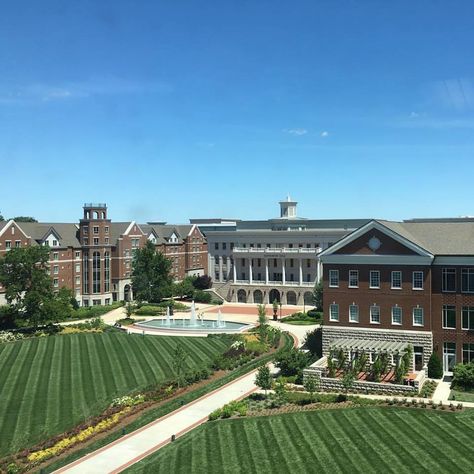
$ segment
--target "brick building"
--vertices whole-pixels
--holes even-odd
[[[426,364],[433,350],[437,352],[443,361],[444,372],[449,375],[456,363],[474,361],[474,219],[439,219],[395,222],[373,220],[340,240],[319,255],[323,264],[324,304],[323,350],[326,356],[330,345],[339,339],[366,340],[369,348],[371,342],[410,342],[414,348],[414,368],[419,371]]]
[[[78,223],[18,223],[12,220],[0,222],[0,257],[12,248],[33,245],[47,245],[51,248],[49,265],[54,288],[67,287],[72,289],[79,304],[83,306],[100,305],[107,305],[115,301],[132,299],[131,275],[133,251],[144,246],[148,240],[154,243],[157,249],[172,260],[172,276],[177,282],[188,275],[203,275],[207,267],[207,242],[197,225],[173,225],[162,223],[139,224],[134,221],[128,222],[112,222],[108,217],[107,205],[89,203],[84,205],[83,216]],[[0,285],[0,304],[4,303],[3,290]]]

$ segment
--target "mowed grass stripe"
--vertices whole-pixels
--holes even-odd
[[[87,335],[80,335],[84,337],[78,337],[79,345],[79,349],[81,365],[81,371],[83,375],[83,383],[85,384],[83,392],[84,392],[84,401],[88,407],[97,402],[96,383],[95,379],[95,375],[92,368],[91,359],[91,355],[89,351],[88,340],[89,338],[83,336]]]
[[[124,383],[120,386],[120,390],[130,389],[141,385],[135,374],[134,365],[130,362],[131,354],[130,356],[131,350],[128,341],[120,334],[112,334],[113,338],[110,338],[109,342],[110,350],[108,353],[111,357],[110,358],[113,366],[113,370],[117,373],[121,373]]]
[[[393,438],[389,436],[386,431],[378,430],[373,430],[371,425],[364,415],[364,412],[360,413],[358,412],[351,415],[351,412],[344,411],[338,418],[341,425],[341,429],[346,431],[347,434],[356,447],[359,452],[363,452],[366,445],[370,445],[374,447],[371,455],[374,456],[390,465],[394,463],[398,462],[398,458],[392,447]],[[374,468],[371,462],[365,462],[365,469],[370,472],[377,472]],[[412,472],[409,466],[402,465],[399,469],[400,473],[408,473]],[[405,455],[409,456],[410,452],[406,450],[404,446],[400,448],[405,451]],[[363,433],[360,428],[362,423],[366,424]],[[363,457],[368,461],[367,457]]]
[[[155,379],[155,374],[153,368],[153,359],[151,354],[145,344],[140,344],[135,337],[128,338],[130,346],[130,350],[135,356],[137,364],[140,367],[142,379],[142,384],[149,384],[151,380]]]
[[[17,371],[13,371],[5,384],[1,397],[2,403],[5,403],[4,414],[0,419],[0,436],[7,435],[9,439],[5,442],[0,442],[0,451],[3,455],[4,450],[16,445],[13,435],[16,424],[17,417],[20,416],[20,411],[22,403],[22,397],[18,394],[24,394],[29,376],[29,371],[30,367],[38,348],[38,340],[31,340],[26,344],[24,350],[21,350],[18,355],[19,364]]]
[[[101,353],[99,349],[99,343],[95,335],[89,335],[87,334],[85,338],[87,345],[92,372],[90,375],[94,380],[94,385],[96,397],[95,396],[96,403],[104,403],[107,399],[110,388],[107,382],[111,372],[106,372],[104,364],[101,358]]]
[[[73,408],[73,396],[72,389],[73,391],[71,368],[71,361],[72,357],[71,350],[71,338],[70,334],[65,336],[59,336],[64,338],[61,355],[60,378],[60,389],[61,391],[59,407],[59,420],[69,420],[69,425],[68,427],[72,425],[72,418],[74,413]]]
[[[41,392],[44,391],[44,387],[48,382],[42,379],[49,366],[49,360],[52,353],[52,343],[38,344],[35,356],[31,363],[28,380],[26,381],[26,385],[21,405],[18,410],[18,415],[16,418],[16,424],[13,431],[13,439],[20,438],[24,433],[28,431],[31,420],[37,410],[37,406],[44,406],[46,400],[41,396]]]
[[[14,344],[10,343],[8,344],[10,351],[5,351],[1,354],[4,358],[4,362],[0,374],[0,399],[4,399],[3,396],[3,390],[9,378],[12,371],[15,370],[15,366],[17,365],[19,358],[19,354],[21,350],[27,350],[26,344]]]

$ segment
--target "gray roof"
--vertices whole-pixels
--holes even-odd
[[[416,244],[434,255],[470,255],[474,254],[474,221],[467,219],[464,221],[441,221],[419,222],[404,222],[378,221],[383,225]]]
[[[0,221],[0,231],[4,228],[8,221]]]
[[[288,219],[284,218],[274,218],[276,219],[248,221],[241,221],[237,222],[237,231],[242,230],[267,230],[278,229],[282,226],[288,225],[292,227],[299,226],[308,230],[336,229],[341,230],[354,230],[366,224],[372,220],[370,219],[316,219],[292,218]]]
[[[173,233],[176,233],[179,243],[182,243],[189,233],[193,226],[192,224],[176,225],[168,224],[164,225],[156,224],[140,224],[140,228],[148,235],[153,231],[154,231],[157,237],[157,244],[163,244],[168,243],[169,239]]]
[[[110,227],[109,231],[110,239],[112,245],[115,245],[120,236],[123,235],[132,222],[130,221],[128,222],[111,222],[109,227]]]
[[[59,247],[80,247],[79,236],[79,228],[77,224],[69,223],[28,223],[20,222],[16,224],[22,229],[24,233],[31,237],[37,243],[39,243],[48,236],[50,230],[53,230],[57,235],[59,239]]]

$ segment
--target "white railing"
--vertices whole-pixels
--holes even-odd
[[[285,247],[281,248],[260,248],[252,247],[248,248],[240,247],[234,247],[233,253],[252,254],[271,254],[269,255],[278,254],[282,255],[285,254],[317,254],[321,252],[321,248],[289,248]]]
[[[275,281],[269,280],[267,284],[264,280],[252,280],[252,283],[248,280],[235,280],[235,283],[231,278],[230,282],[231,284],[246,285],[253,284],[251,285],[277,286],[310,287],[314,286],[315,282],[303,282],[299,283],[298,281],[286,281],[283,285],[283,281]]]

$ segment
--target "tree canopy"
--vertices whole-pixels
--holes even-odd
[[[5,287],[5,297],[16,317],[28,320],[30,324],[36,326],[41,323],[56,321],[64,317],[65,312],[71,312],[72,308],[71,304],[72,290],[62,289],[55,293],[53,288],[48,266],[49,254],[49,248],[41,246],[30,246],[22,248],[15,248],[6,253],[4,257],[0,259],[0,283]]]
[[[134,295],[136,300],[154,303],[160,302],[163,298],[168,296],[171,292],[172,279],[170,275],[171,265],[171,261],[160,252],[156,250],[153,243],[147,242],[146,246],[140,249],[136,249],[134,255],[132,265],[132,283]]]

